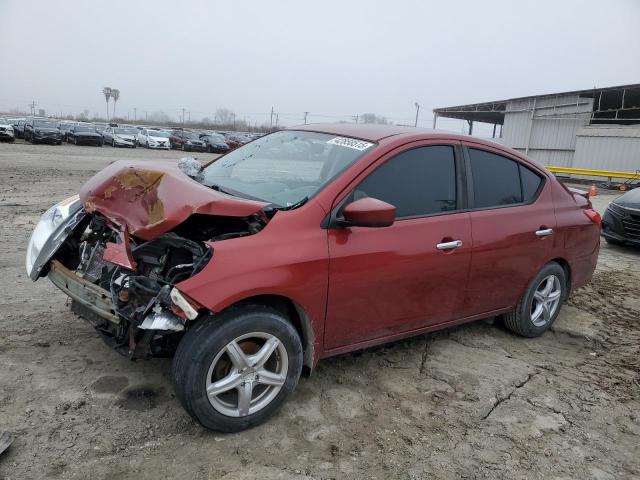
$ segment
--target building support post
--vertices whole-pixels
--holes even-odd
[[[493,129],[492,138],[496,138],[496,130],[497,124],[494,123],[493,125]]]
[[[435,112],[434,115],[433,120],[433,124],[432,128],[435,129],[436,129],[437,120],[438,116]]]
[[[536,103],[537,97],[534,97],[533,102],[533,108],[532,106],[530,121],[528,134],[527,138],[527,142],[525,150],[525,154],[529,155],[528,154],[530,146],[531,139],[536,108]]]
[[[467,121],[469,126],[468,131],[468,135],[472,135],[473,131],[473,120],[469,120]]]

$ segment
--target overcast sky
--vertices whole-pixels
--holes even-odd
[[[370,111],[399,123],[412,123],[416,100],[422,107],[420,125],[431,126],[432,108],[536,94],[640,82],[640,0],[553,0],[345,1],[194,1],[182,0],[124,1],[0,0],[0,111],[18,107],[25,110],[32,99],[49,113],[106,113],[102,88],[109,85],[122,91],[116,113],[133,115],[134,106],[139,116],[161,110],[176,119],[182,106],[191,112],[192,118],[211,117],[218,107],[228,107],[251,122],[268,122],[271,106],[280,114],[280,124],[301,124],[304,111],[309,111],[309,121],[335,121]],[[444,120],[438,127],[460,130],[459,123]]]

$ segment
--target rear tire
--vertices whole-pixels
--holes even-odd
[[[178,347],[173,362],[173,375],[176,394],[186,411],[206,428],[223,432],[236,432],[258,425],[274,415],[297,385],[302,367],[302,345],[295,328],[277,311],[264,306],[255,305],[232,308],[211,318],[204,318],[185,334]],[[217,390],[218,393],[209,395],[207,391]],[[261,352],[264,358],[260,359]]]
[[[567,297],[567,287],[566,274],[563,268],[556,262],[551,262],[544,266],[529,285],[525,293],[513,310],[503,315],[503,320],[506,327],[514,333],[527,337],[537,337],[549,329],[556,319],[561,309],[562,304]]]

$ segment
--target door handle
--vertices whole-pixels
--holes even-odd
[[[541,237],[549,236],[553,234],[553,229],[549,228],[547,229],[542,229],[538,230],[535,232],[536,236]]]
[[[455,240],[453,241],[445,242],[437,244],[436,247],[439,250],[448,250],[455,249],[459,248],[463,246],[463,242],[460,240]]]

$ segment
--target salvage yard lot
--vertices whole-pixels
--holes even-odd
[[[169,359],[130,362],[104,344],[90,326],[69,311],[63,295],[45,279],[32,284],[23,269],[27,240],[40,214],[56,201],[74,194],[91,175],[115,159],[177,159],[184,155],[180,152],[87,147],[16,144],[0,144],[0,289],[0,431],[9,430],[17,437],[11,448],[0,458],[0,478],[154,479],[165,478],[285,479],[290,478],[506,478],[640,478],[640,293],[639,250],[602,245],[599,264],[592,284],[574,293],[551,331],[534,340],[514,336],[497,323],[479,322],[322,361],[310,378],[304,378],[279,415],[260,427],[230,436],[203,431],[183,410],[173,395]],[[601,193],[593,202],[601,214],[613,195]],[[194,154],[202,160],[215,157],[209,154]]]

